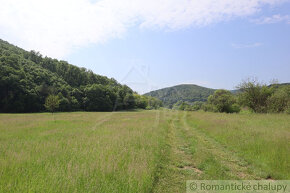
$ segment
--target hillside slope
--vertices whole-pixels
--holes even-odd
[[[164,106],[168,107],[172,107],[172,105],[179,101],[186,101],[190,102],[199,101],[206,101],[208,96],[214,93],[214,89],[207,88],[192,84],[181,84],[183,85],[179,85],[171,87],[161,89],[144,94],[144,95],[149,96],[155,97],[163,101]]]
[[[0,39],[0,112],[36,112],[43,111],[45,99],[49,94],[59,95],[60,101],[59,111],[89,110],[87,111],[111,111],[114,109],[126,109],[133,108],[134,104],[134,97],[133,92],[128,86],[119,84],[116,80],[95,74],[92,71],[69,64],[65,61],[61,61],[47,57],[42,57],[38,52],[32,51],[29,52]]]

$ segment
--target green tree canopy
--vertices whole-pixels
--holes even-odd
[[[40,53],[33,51],[28,52],[18,47],[12,45],[0,39],[0,112],[38,112],[46,110],[44,105],[48,96],[52,93],[56,93],[59,98],[59,111],[74,111],[78,110],[101,111],[124,110],[134,108],[138,106],[146,109],[152,99],[141,97],[141,101],[137,106],[135,98],[137,94],[134,95],[132,89],[125,85],[120,84],[114,79],[98,75],[89,70],[72,65],[65,61],[61,61],[47,57],[43,57]]]
[[[50,95],[46,98],[45,103],[44,105],[47,110],[53,113],[54,111],[55,113],[55,110],[59,108],[59,105],[60,101],[58,96],[54,95]]]
[[[272,95],[274,91],[272,87],[269,87],[265,84],[260,83],[256,80],[246,80],[248,81],[244,81],[237,87],[240,91],[239,96],[239,102],[241,105],[249,107],[253,112],[263,113],[267,112],[267,99]]]
[[[220,89],[221,90],[216,90],[212,96],[211,94],[208,98],[208,104],[213,105],[218,112],[223,112],[230,113],[234,112],[239,111],[239,110],[236,105],[234,105],[236,102],[236,100],[234,96],[231,92],[226,90]]]

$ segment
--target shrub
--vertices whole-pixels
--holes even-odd
[[[193,111],[197,111],[201,109],[203,104],[204,104],[204,102],[198,101],[197,101],[193,103],[192,108]]]
[[[287,107],[285,109],[285,113],[290,114],[290,101],[288,101]]]
[[[152,106],[148,106],[147,105],[146,110],[152,110],[154,108]]]
[[[289,103],[290,105],[290,87],[287,87],[283,88],[283,87],[276,90],[273,95],[268,98],[267,103],[268,112],[277,113],[281,112],[285,112],[287,110],[288,106]]]
[[[217,107],[211,104],[205,103],[202,105],[202,111],[203,109],[206,113],[207,111],[214,112],[218,112],[218,109],[216,108]]]
[[[212,96],[211,94],[208,98],[208,104],[212,105],[214,108],[212,109],[218,112],[224,112],[228,113],[239,112],[240,110],[239,106],[236,104],[236,100],[233,94],[229,91],[221,89],[222,90],[216,90]],[[209,107],[210,110],[213,107]]]
[[[232,105],[231,106],[230,113],[239,113],[241,110],[240,106],[236,103]]]
[[[255,80],[248,80],[243,82],[237,87],[241,92],[239,93],[238,100],[241,106],[242,105],[248,107],[254,112],[263,113],[267,112],[267,99],[272,95],[274,91],[273,88],[269,87],[264,84],[260,83]]]
[[[180,106],[177,108],[180,110],[189,110],[190,108],[189,104],[186,102],[182,102]]]

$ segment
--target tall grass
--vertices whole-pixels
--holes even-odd
[[[290,155],[290,115],[278,114],[226,114],[195,112],[188,112],[184,114],[179,111],[162,110],[164,111],[151,111],[100,113],[95,112],[55,113],[55,122],[52,115],[47,113],[29,114],[0,114],[0,192],[101,192],[163,192],[167,191],[182,192],[186,179],[229,179],[240,175],[231,172],[241,172],[247,173],[240,164],[244,159],[249,164],[245,166],[253,168],[254,176],[276,179],[290,179]],[[242,161],[233,162],[221,157],[225,155],[230,159],[237,156],[229,156],[233,151]]]
[[[290,116],[285,114],[231,114],[196,112],[190,112],[187,116],[187,120],[190,125],[197,128],[206,134],[233,151],[245,159],[256,168],[259,169],[263,178],[286,179],[290,179]]]
[[[56,121],[54,122],[51,114],[8,114],[0,115],[0,192],[104,192],[150,192],[155,181],[155,177],[162,151],[161,149],[165,134],[166,123],[163,116],[158,116],[159,111],[143,111],[141,112],[103,113],[59,113],[55,114]]]

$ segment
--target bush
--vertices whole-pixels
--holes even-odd
[[[288,101],[287,107],[285,109],[285,113],[290,114],[290,101]]]
[[[243,82],[237,87],[241,92],[239,93],[238,100],[240,104],[249,108],[254,112],[263,113],[267,112],[267,100],[273,93],[273,88],[267,86],[267,85],[260,83],[255,80],[248,80]]]
[[[273,95],[268,98],[267,103],[268,112],[274,113],[285,112],[288,107],[288,103],[290,103],[290,88],[288,87],[284,87],[286,88],[280,88],[275,91]]]
[[[154,108],[152,106],[148,106],[147,105],[146,110],[152,110]]]
[[[193,111],[197,111],[201,109],[203,104],[204,104],[204,102],[198,101],[197,101],[193,103],[192,108]]]
[[[200,110],[202,106],[205,103],[200,101],[195,101],[194,103],[179,101],[177,102],[173,105],[173,109],[179,110],[190,111],[195,111]]]
[[[232,105],[230,111],[230,113],[239,113],[241,110],[240,106],[236,103]]]
[[[249,80],[241,83],[238,87],[241,91],[238,95],[239,103],[245,107],[248,107],[252,112],[261,113],[273,113],[288,112],[290,101],[290,84],[273,84],[269,86],[258,82],[255,80]]]
[[[209,106],[205,108],[213,109],[214,111],[221,112],[231,113],[235,112],[239,112],[240,110],[239,106],[236,104],[236,100],[233,94],[229,91],[221,89],[222,90],[216,90],[212,96],[211,94],[208,98],[208,104],[213,106],[214,107]]]
[[[190,108],[189,104],[186,102],[182,102],[180,106],[177,108],[180,110],[189,110]]]
[[[135,107],[137,108],[146,109],[146,108],[148,104],[148,102],[145,96],[137,95],[139,94],[134,94],[135,102]]]
[[[218,109],[216,108],[217,107],[211,104],[205,103],[203,104],[201,109],[205,111],[205,112],[209,111],[210,112],[218,112]]]

